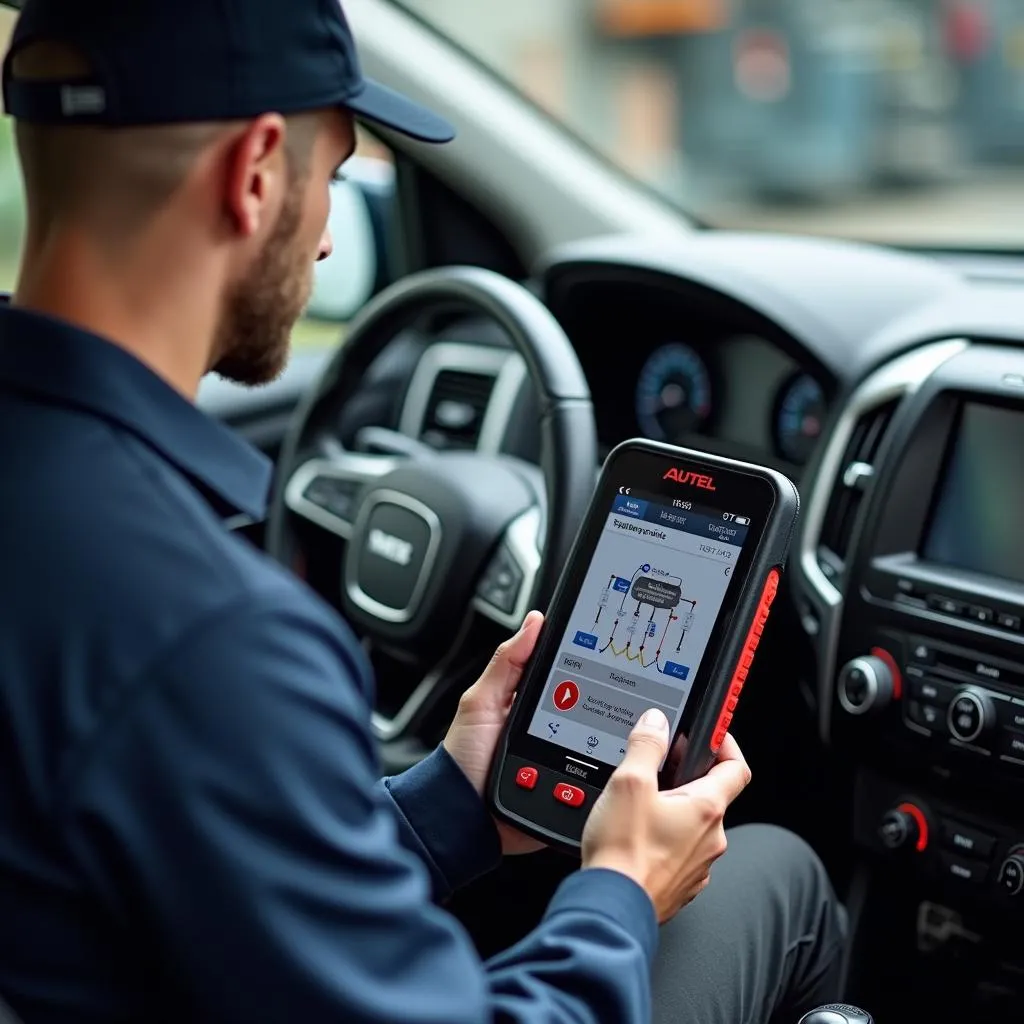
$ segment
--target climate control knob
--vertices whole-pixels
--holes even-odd
[[[1016,897],[1024,890],[1024,846],[1017,846],[1011,850],[1000,866],[996,882],[997,887],[1007,896]]]
[[[965,687],[957,692],[950,703],[947,715],[947,726],[952,737],[964,743],[976,743],[996,725],[996,710],[993,700],[986,691],[977,687]]]
[[[923,852],[929,842],[929,830],[928,821],[923,810],[914,803],[905,802],[887,812],[882,818],[878,827],[878,839],[885,848],[892,851],[912,851]]]
[[[843,667],[839,675],[837,687],[839,704],[850,714],[858,716],[881,710],[893,699],[895,685],[892,671],[887,662],[873,654],[852,659]]]

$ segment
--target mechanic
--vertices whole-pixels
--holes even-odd
[[[29,216],[17,293],[0,310],[0,442],[3,446],[0,643],[0,991],[27,1024],[133,1021],[455,1024],[517,1022],[766,1021],[775,1010],[789,1016],[836,996],[844,920],[822,866],[800,839],[770,826],[737,829],[708,889],[710,867],[725,852],[724,812],[750,778],[734,740],[709,775],[673,795],[658,794],[655,772],[668,744],[667,721],[657,712],[634,731],[625,760],[588,820],[581,869],[565,879],[535,931],[501,956],[482,964],[467,933],[440,905],[452,892],[531,844],[493,822],[481,798],[486,768],[541,617],[533,612],[464,697],[444,743],[413,770],[380,782],[371,728],[372,682],[365,654],[347,626],[302,584],[223,525],[231,514],[263,517],[270,470],[263,457],[194,406],[199,380],[211,370],[249,386],[271,381],[285,366],[291,329],[310,294],[313,261],[330,255],[326,226],[331,181],[354,148],[354,117],[436,143],[453,136],[442,120],[362,76],[342,10],[331,0],[27,0],[4,65],[5,108],[14,116]]]

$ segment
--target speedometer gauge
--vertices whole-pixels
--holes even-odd
[[[785,384],[780,392],[775,419],[775,441],[779,454],[790,462],[802,465],[809,459],[821,435],[827,413],[826,397],[820,384],[808,374],[798,373]]]
[[[710,375],[706,364],[689,345],[673,343],[658,348],[646,362],[639,375],[636,393],[636,417],[642,433],[653,440],[674,441],[696,430],[706,422],[712,412],[712,389]]]

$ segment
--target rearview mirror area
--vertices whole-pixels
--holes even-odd
[[[328,223],[333,245],[332,255],[316,264],[311,297],[305,315],[311,319],[336,323],[345,323],[375,294],[390,281],[392,262],[390,248],[394,208],[395,177],[393,164],[375,157],[354,156],[344,165],[345,178],[334,183],[331,189],[331,207]]]

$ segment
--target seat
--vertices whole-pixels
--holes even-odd
[[[0,997],[0,1024],[24,1024],[21,1020]]]

